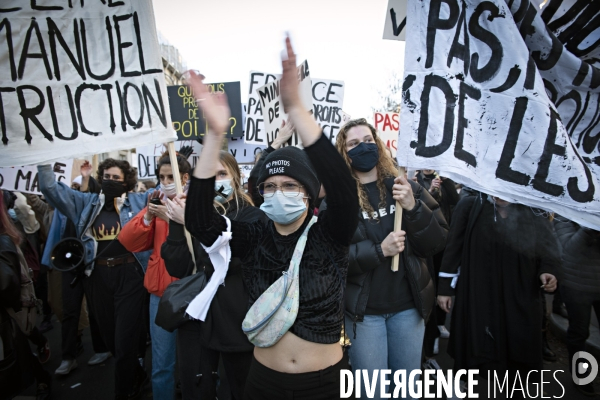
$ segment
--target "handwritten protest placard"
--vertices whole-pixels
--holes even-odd
[[[268,83],[257,89],[258,98],[262,109],[262,113],[267,139],[267,143],[272,143],[278,135],[278,133],[283,121],[287,120],[287,115],[284,111],[280,91],[280,81],[278,78],[276,81]],[[298,66],[299,92],[302,103],[307,110],[312,110],[312,87],[309,67],[306,60]],[[296,146],[300,145],[300,140],[297,134],[293,134],[290,145]]]
[[[250,176],[250,174],[254,166],[253,164],[240,164],[239,167],[241,175],[242,180],[242,184],[243,184],[247,183]]]
[[[331,80],[315,78],[311,77],[312,85],[311,91],[313,115],[315,119],[323,129],[324,134],[333,142],[334,142],[340,127],[345,123],[344,119],[346,114],[342,111],[344,95],[345,85],[343,81]],[[245,129],[245,143],[268,146],[275,139],[272,137],[268,137],[263,118],[263,109],[257,89],[266,85],[266,83],[279,79],[280,75],[254,71],[250,72],[250,90],[248,102]],[[291,141],[298,141],[294,139]]]
[[[246,120],[244,132],[245,143],[268,146],[266,132],[264,128],[264,124],[262,107],[257,90],[258,88],[262,87],[268,83],[273,82],[279,79],[280,75],[256,71],[250,71],[250,78],[249,93],[246,114]]]
[[[58,159],[64,159],[173,140],[174,134],[171,126],[169,108],[151,0],[126,1],[64,1],[41,5],[39,1],[3,0],[0,18],[0,126],[2,137],[0,148],[0,166],[30,165]]]
[[[319,79],[312,78],[312,93],[313,115],[318,124],[322,127],[324,134],[334,143],[340,128],[344,123],[344,112],[342,112],[345,86],[343,81]]]
[[[158,161],[161,155],[167,151],[167,147],[161,144],[162,145],[139,146],[136,150],[138,169],[138,179],[156,179],[156,170]],[[195,167],[199,158],[202,147],[200,143],[194,140],[185,140],[181,141],[175,141],[174,145],[177,152],[184,146],[192,146],[194,152],[187,158],[193,168]]]
[[[525,0],[510,2],[510,8],[505,1],[455,0],[429,0],[408,3],[406,55],[405,74],[403,86],[403,103],[397,156],[399,164],[417,168],[442,169],[446,175],[468,186],[505,199],[554,211],[583,225],[600,229],[600,166],[598,162],[597,134],[600,84],[600,71],[575,56],[546,27],[536,7]]]
[[[400,125],[400,114],[391,112],[376,112],[374,115],[374,127],[377,129],[379,136],[384,143],[391,151],[393,157],[396,157],[398,136]]]
[[[0,188],[6,190],[41,195],[39,188],[38,173],[36,166],[24,166],[22,167],[8,167],[0,168]],[[73,160],[58,161],[53,163],[53,169],[58,182],[63,182],[70,187],[73,177]]]
[[[167,87],[173,127],[177,134],[178,140],[185,140],[196,139],[205,135],[207,131],[208,127],[203,117],[203,113],[198,107],[195,99],[190,88],[184,85],[172,86]],[[208,83],[206,84],[210,93],[226,93],[228,102],[231,113],[229,130],[225,134],[229,137],[241,137],[243,134],[243,116],[241,102],[241,91],[239,82],[223,82],[219,83]]]
[[[233,138],[229,140],[228,146],[228,150],[236,159],[237,163],[255,163],[255,156],[263,151],[267,147],[264,145],[258,145],[244,142],[244,138]]]
[[[407,6],[408,0],[389,0],[387,9],[386,10],[386,17],[384,27],[383,39],[404,41],[406,36],[406,28]]]

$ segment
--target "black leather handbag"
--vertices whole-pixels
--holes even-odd
[[[173,332],[185,322],[192,320],[186,313],[186,310],[191,301],[205,288],[208,280],[203,270],[201,270],[194,274],[179,280],[172,282],[166,289],[159,302],[155,323],[159,326],[168,331]]]

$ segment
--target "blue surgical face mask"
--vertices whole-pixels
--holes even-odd
[[[233,190],[230,178],[225,180],[215,180],[215,192],[221,193],[214,197],[218,202],[222,203],[226,203]]]
[[[304,197],[300,195],[293,197],[285,197],[282,192],[278,190],[272,197],[265,198],[263,203],[260,208],[267,216],[267,217],[273,221],[283,225],[288,225],[298,220],[306,210],[307,207],[304,201]]]
[[[369,172],[376,166],[379,159],[379,156],[377,144],[371,143],[361,142],[361,143],[349,151],[348,150],[348,155],[351,160],[351,167],[356,170],[362,172]]]

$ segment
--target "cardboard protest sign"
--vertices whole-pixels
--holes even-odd
[[[170,122],[169,109],[151,0],[128,2],[119,1],[55,2],[51,5],[15,0],[3,0],[0,18],[0,129],[3,133],[0,148],[0,166],[32,165],[58,159],[63,159],[172,140],[174,136]]]
[[[323,128],[323,133],[329,138],[332,143],[335,143],[335,139],[340,128],[344,123],[343,107],[343,103],[345,86],[343,81],[319,79],[312,78],[312,93],[313,115],[318,124]]]
[[[379,136],[384,143],[391,151],[393,157],[396,157],[398,136],[400,125],[400,114],[391,112],[376,112],[374,115],[374,127],[378,132]]]
[[[444,169],[444,174],[470,187],[506,199],[556,212],[583,225],[600,229],[600,167],[593,158],[597,152],[597,133],[599,71],[570,55],[559,40],[548,31],[535,6],[524,0],[511,2],[511,9],[504,1],[448,0],[429,0],[408,3],[405,76],[403,86],[403,103],[397,156],[399,164],[417,168]],[[560,101],[557,86],[568,90],[565,81],[586,95],[578,107],[576,94],[562,101],[574,103],[577,117],[568,116]],[[575,146],[582,135],[593,143],[588,154],[581,154]],[[596,99],[594,112],[590,112],[590,102]]]
[[[244,138],[230,138],[228,145],[228,150],[236,159],[238,163],[255,163],[255,156],[267,148],[265,145],[258,145],[244,142]]]
[[[25,166],[21,167],[10,167],[0,168],[0,188],[6,190],[40,195],[38,176],[37,166]],[[70,187],[73,177],[73,160],[65,160],[52,163],[57,182],[63,182]]]
[[[138,179],[143,180],[152,179],[150,180],[156,179],[156,169],[158,161],[161,155],[167,151],[167,147],[161,144],[159,145],[141,146],[136,149],[138,168]],[[175,141],[174,143],[176,151],[178,151],[184,146],[192,146],[193,152],[188,159],[193,169],[195,167],[199,158],[202,147],[200,143],[194,140],[184,140],[182,141]]]
[[[247,104],[245,130],[244,129],[245,142],[249,144],[263,145],[268,146],[264,124],[262,108],[257,89],[265,85],[270,82],[273,82],[279,79],[280,75],[255,71],[251,71],[250,76],[249,95]]]
[[[247,183],[251,172],[254,167],[254,164],[240,164],[239,167],[242,179],[242,184],[243,184]]]
[[[178,140],[193,140],[205,135],[208,128],[203,116],[202,112],[198,107],[195,99],[190,88],[184,85],[170,86],[167,88],[168,92],[171,115],[174,130],[176,131]],[[228,104],[231,112],[230,121],[230,127],[228,132],[224,132],[229,137],[241,137],[243,134],[243,116],[241,102],[241,91],[239,82],[223,82],[221,83],[210,83],[206,84],[210,93],[225,93],[227,96]]]
[[[386,17],[384,27],[383,39],[404,41],[406,36],[406,28],[407,6],[408,0],[389,0],[387,9],[386,10]]]
[[[277,137],[278,133],[283,121],[287,120],[287,114],[285,114],[281,100],[280,87],[280,78],[275,81],[268,83],[257,89],[258,98],[262,109],[262,113],[267,140],[268,144],[272,143]],[[298,66],[299,95],[306,110],[312,110],[312,87],[309,67],[306,60]],[[291,145],[297,146],[300,145],[300,140],[297,134],[294,134],[291,139]]]

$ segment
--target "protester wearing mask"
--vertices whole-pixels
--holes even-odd
[[[135,187],[136,179],[136,171],[126,161],[107,159],[98,166],[98,180],[102,189],[101,194],[76,192],[62,183],[56,181],[51,165],[38,166],[38,174],[41,190],[49,203],[75,223],[78,238],[83,242],[85,249],[86,276],[88,276],[91,294],[90,299],[100,330],[104,342],[115,358],[115,393],[117,399],[127,399],[138,395],[147,377],[137,358],[141,336],[144,300],[146,295],[143,285],[144,269],[148,262],[149,252],[131,253],[116,239],[122,228],[138,213],[146,206],[146,195],[127,193]],[[95,256],[99,259],[91,263]]]
[[[560,247],[561,259],[561,284],[559,289],[567,309],[569,324],[567,332],[567,346],[569,354],[569,365],[571,368],[574,354],[585,349],[587,340],[590,334],[590,327],[592,308],[600,322],[600,232],[592,229],[583,227],[558,215],[554,219],[554,226]],[[576,385],[577,389],[587,395],[595,395],[593,383],[583,385]],[[578,364],[584,361],[580,358]]]
[[[347,367],[339,342],[343,319],[343,297],[350,237],[356,227],[358,206],[356,188],[342,159],[302,104],[299,94],[296,57],[287,38],[287,59],[282,61],[283,69],[280,90],[283,106],[301,139],[304,150],[288,147],[272,152],[266,159],[257,181],[259,190],[265,201],[261,207],[270,220],[266,222],[258,221],[250,223],[229,220],[217,213],[213,206],[216,165],[223,133],[229,125],[229,109],[225,98],[219,94],[211,94],[194,73],[189,81],[209,126],[201,156],[190,185],[186,210],[186,227],[205,246],[224,245],[231,249],[231,256],[241,258],[245,283],[253,306],[262,294],[287,271],[292,271],[291,278],[299,290],[298,311],[289,328],[279,330],[277,335],[267,335],[265,342],[256,347],[245,388],[245,400],[290,398],[313,400],[339,398],[340,370]],[[322,213],[316,223],[312,211],[321,180],[328,194],[330,208]],[[303,252],[295,252],[299,239],[306,243]],[[249,321],[258,310],[252,307],[243,322]],[[299,279],[294,279],[295,271],[299,271]]]
[[[336,145],[352,174],[359,196],[360,209],[358,213],[359,223],[350,247],[348,279],[346,294],[346,331],[352,343],[349,353],[353,369],[368,370],[370,375],[375,370],[391,369],[412,371],[420,368],[421,353],[425,324],[435,300],[435,293],[425,259],[444,247],[448,227],[434,199],[416,183],[403,176],[396,178],[398,172],[375,129],[363,119],[349,121],[341,128],[336,140]],[[404,209],[401,230],[393,231],[397,200]],[[398,272],[391,271],[392,259],[398,253],[401,257]],[[381,392],[379,386],[375,392],[378,399]],[[327,190],[327,208],[331,207]]]
[[[0,357],[0,399],[9,399],[19,394],[36,380],[37,385],[36,398],[42,400],[50,398],[52,378],[43,368],[39,360],[32,352],[26,337],[35,327],[34,322],[35,310],[32,278],[26,261],[20,247],[24,237],[11,221],[6,206],[4,193],[0,189],[0,342],[1,346]]]
[[[267,156],[287,143],[294,133],[294,125],[289,121],[282,121],[282,125],[277,136],[270,146],[257,155],[255,163],[248,180],[248,194],[252,199],[257,208],[264,202],[263,197],[258,193],[256,183],[261,169]]]
[[[170,400],[174,399],[175,393],[175,367],[176,333],[171,333],[154,324],[159,302],[167,286],[176,279],[167,272],[161,253],[161,247],[166,240],[169,232],[169,219],[167,215],[166,199],[173,199],[176,195],[176,187],[169,153],[164,153],[159,160],[157,167],[157,175],[160,181],[160,190],[150,191],[148,195],[148,206],[142,210],[124,227],[118,239],[125,248],[132,252],[152,251],[144,279],[144,286],[150,294],[149,314],[150,324],[150,333],[152,341],[152,380],[153,396],[159,399]],[[182,187],[188,182],[191,167],[185,156],[178,154],[177,160]],[[159,199],[163,197],[162,205],[153,204],[153,199]]]
[[[252,359],[252,351],[254,347],[240,328],[247,311],[249,301],[248,292],[244,284],[241,269],[241,260],[235,257],[230,260],[227,274],[223,284],[218,287],[204,321],[194,320],[187,322],[178,329],[178,355],[182,395],[185,400],[216,399],[217,371],[220,357],[222,360],[230,393],[224,397],[239,400],[243,398],[244,387]],[[241,184],[240,170],[237,162],[231,154],[221,151],[215,167],[216,173],[214,207],[217,211],[231,220],[249,223],[260,220],[266,220],[263,212],[253,206],[250,197],[244,193]],[[162,255],[169,273],[179,279],[193,274],[194,264],[184,234],[184,223],[185,199],[177,198],[168,202],[170,210],[168,214],[170,218],[169,236],[162,248]],[[214,274],[215,269],[208,255],[200,245],[196,244],[193,248],[197,250],[195,258],[198,266],[204,266],[204,270],[209,278]]]
[[[509,382],[513,382],[518,371],[521,376],[526,376],[530,370],[542,370],[542,323],[544,304],[542,290],[552,292],[556,289],[557,281],[553,273],[559,266],[558,244],[554,235],[550,221],[527,206],[515,204],[484,194],[462,198],[455,209],[440,274],[438,293],[438,305],[448,313],[452,305],[452,296],[456,296],[452,312],[451,333],[447,351],[454,359],[454,370],[465,369],[479,369],[480,376],[487,376],[487,371],[495,371],[499,375],[509,371]]]

